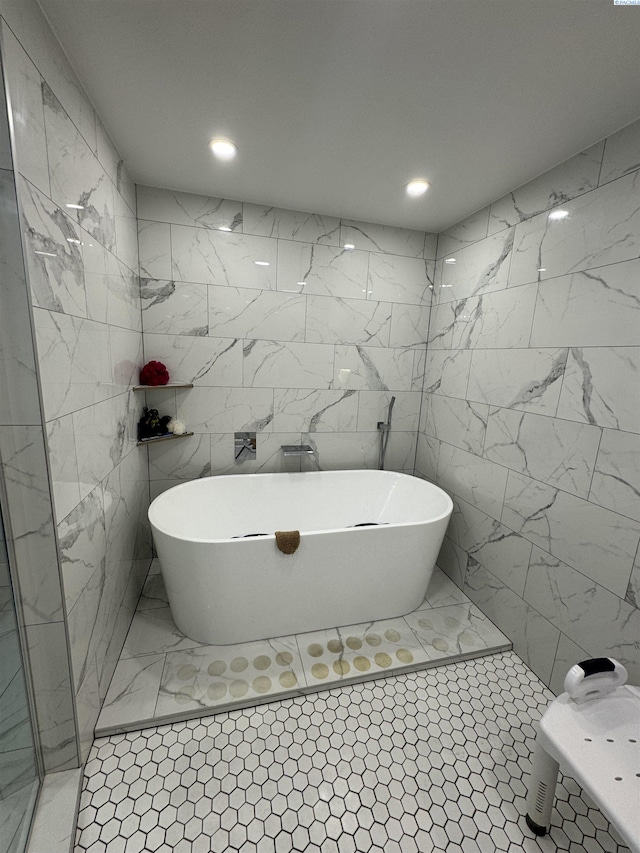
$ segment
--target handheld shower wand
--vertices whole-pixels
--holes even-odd
[[[383,471],[389,435],[391,428],[393,407],[396,399],[393,395],[389,403],[386,422],[378,422],[377,428],[380,432],[380,439],[379,462],[378,468]]]

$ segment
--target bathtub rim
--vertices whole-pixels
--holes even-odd
[[[152,517],[153,506],[168,494],[211,479],[216,481],[241,478],[248,479],[271,477],[298,477],[312,475],[329,475],[364,472],[390,476],[396,480],[407,478],[417,480],[444,496],[449,504],[445,511],[419,521],[395,522],[379,526],[326,528],[310,531],[300,530],[301,536],[314,536],[332,533],[360,533],[377,530],[382,530],[386,527],[415,527],[434,523],[451,516],[454,506],[451,496],[440,487],[430,481],[401,472],[385,471],[378,471],[370,469],[346,469],[348,470],[326,471],[284,472],[216,475],[189,480],[175,485],[160,494],[150,504],[146,515],[153,530],[177,540],[195,544],[214,544],[248,542],[275,540],[275,532],[257,537],[246,537],[206,538],[181,535],[174,530],[170,531],[158,524]]]

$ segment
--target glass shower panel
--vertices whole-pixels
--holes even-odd
[[[14,598],[10,575],[2,515],[0,510],[0,853],[22,853],[25,847],[39,784],[39,778],[20,642]]]

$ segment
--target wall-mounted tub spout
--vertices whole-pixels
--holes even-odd
[[[281,449],[285,457],[294,456],[314,455],[315,451],[310,445],[282,445]]]
[[[234,457],[236,463],[240,463],[248,459],[256,459],[257,441],[256,432],[236,432],[234,435]]]
[[[379,463],[378,466],[379,470],[383,470],[384,466],[387,447],[392,420],[392,412],[396,397],[392,396],[388,407],[387,418],[386,422],[377,422],[377,428],[380,433]]]

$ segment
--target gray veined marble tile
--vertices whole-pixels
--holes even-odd
[[[136,438],[131,428],[128,394],[122,394],[97,404],[80,410],[73,414],[73,422],[80,488],[83,495],[104,479],[134,447]]]
[[[66,609],[70,612],[103,559],[106,551],[106,535],[102,487],[97,487],[63,520],[58,525],[58,538],[60,550]]]
[[[151,654],[120,660],[113,676],[97,722],[97,730],[104,730],[138,721],[147,721],[153,718],[165,660],[165,654]]]
[[[114,252],[120,261],[137,274],[139,269],[138,230],[136,217],[120,194],[114,190],[115,228],[115,247]]]
[[[27,245],[27,260],[30,276],[33,304],[39,307],[83,317],[87,317],[84,271],[81,250],[82,232],[65,213],[26,181],[21,180],[19,186],[23,218],[23,228]]]
[[[640,678],[640,666],[637,655],[638,641],[640,634],[640,612],[608,590],[541,549],[534,548],[525,591],[525,599],[555,625],[592,656],[612,656],[628,667],[630,683],[637,683]]]
[[[489,216],[489,206],[475,212],[461,221],[451,226],[438,235],[438,258],[448,257],[466,246],[486,238]]]
[[[136,612],[127,635],[121,656],[121,660],[137,657],[195,648],[204,645],[186,637],[178,630],[173,621],[169,607]]]
[[[437,481],[437,467],[439,454],[440,444],[439,440],[431,436],[428,436],[421,432],[417,434],[416,451],[416,460],[415,465],[417,474],[433,482]]]
[[[468,562],[469,558],[465,550],[455,543],[447,536],[445,536],[437,561],[437,566],[442,569],[446,576],[455,583],[458,588],[462,590]]]
[[[627,173],[640,169],[640,119],[607,138],[606,142],[599,183],[603,184],[616,179]]]
[[[639,173],[635,172],[593,190],[562,205],[563,217],[555,219],[545,212],[517,226],[510,272],[510,286],[542,280],[636,258],[640,252],[640,210],[637,203],[640,181]]]
[[[318,243],[336,246],[340,246],[340,220],[333,217],[249,203],[243,203],[244,233],[284,239],[310,243]]]
[[[122,161],[105,127],[100,118],[96,114],[96,152],[98,159],[104,168],[112,182],[116,184],[120,164]]]
[[[489,234],[517,224],[597,187],[604,146],[604,142],[600,142],[590,148],[569,159],[500,199],[491,205],[488,229]]]
[[[238,386],[242,384],[243,356],[242,341],[235,338],[214,338],[194,336],[150,334],[145,337],[146,357],[158,360],[166,365],[173,380],[180,382],[190,382],[199,386]]]
[[[429,353],[438,350],[448,350],[452,349],[453,333],[456,317],[456,306],[460,303],[454,302],[449,302],[442,304],[434,304],[431,308],[429,322],[428,341],[427,339]]]
[[[358,397],[356,392],[352,390],[343,391],[331,390],[288,389],[274,391],[274,431],[279,432],[342,432],[356,430],[358,410]]]
[[[511,469],[584,498],[588,495],[601,432],[597,427],[520,411],[500,408],[490,409],[484,449],[484,457]]]
[[[457,495],[493,517],[500,517],[507,477],[507,469],[479,456],[446,443],[441,442],[438,462],[437,483],[447,491]]]
[[[429,327],[430,311],[430,306],[415,306],[395,303],[392,308],[391,325],[390,331],[389,346],[394,347],[404,347],[418,345],[427,343]]]
[[[335,346],[335,364],[332,387],[336,389],[354,390],[403,391],[412,391],[415,350],[409,349],[390,349],[377,347],[353,346],[339,346]]]
[[[427,347],[424,345],[413,347],[414,357],[414,363],[410,390],[423,392],[426,367]]]
[[[334,366],[334,348],[332,344],[314,343],[303,343],[250,340],[244,342],[244,386],[256,388],[330,388]]]
[[[244,473],[295,473],[300,471],[300,457],[285,457],[282,452],[282,445],[303,443],[299,432],[290,433],[274,432],[262,432],[257,437],[257,451],[254,459],[248,459],[236,462],[234,452],[234,434],[230,433],[211,435],[211,474],[218,475]]]
[[[435,264],[433,261],[387,254],[372,253],[369,258],[367,296],[375,300],[414,305],[430,305],[432,296],[432,287],[434,283]]]
[[[428,586],[425,601],[433,608],[462,604],[469,601],[468,597],[464,593],[444,572],[437,568],[435,569]]]
[[[138,276],[130,269],[113,255],[105,250],[96,240],[88,241],[85,235],[82,248],[85,271],[85,286],[88,318],[103,323],[140,331],[142,327],[140,312],[140,288]]]
[[[640,349],[636,347],[596,347],[592,348],[574,348],[570,350],[557,412],[558,417],[631,432],[640,432],[640,395],[637,390],[640,373]]]
[[[559,641],[549,685],[552,691],[558,695],[564,691],[564,681],[567,674],[573,665],[590,657],[590,654],[570,639],[564,633],[560,633]],[[566,630],[570,630],[569,626]]]
[[[246,288],[208,286],[209,310],[209,334],[213,336],[288,341],[303,341],[305,337],[305,319],[306,299],[304,295]]]
[[[365,300],[367,295],[367,281],[368,253],[315,244],[309,244],[283,240],[278,240],[277,290],[284,292],[299,294],[299,293]]]
[[[114,187],[95,155],[75,126],[45,81],[42,86],[52,198],[63,210],[68,203],[80,205],[72,211],[79,224],[108,249],[113,250],[115,246],[115,228]]]
[[[639,545],[629,581],[625,597],[625,600],[636,608],[640,608],[640,545]]]
[[[252,388],[196,387],[185,393],[177,401],[177,417],[196,433],[231,433],[235,431],[273,431],[273,388]]]
[[[144,332],[177,335],[203,336],[208,334],[208,290],[207,285],[141,278],[140,283],[140,293],[142,309],[142,320]]]
[[[12,117],[16,148],[19,153],[19,160],[17,167],[23,176],[48,196],[50,192],[42,93],[42,79],[37,69],[12,32],[8,27],[3,27],[3,67],[6,83],[11,97]]]
[[[358,299],[330,298],[308,295],[307,299],[306,316],[306,340],[310,342],[333,344],[359,344],[365,346],[388,346],[392,320],[392,304],[383,302],[363,301]]]
[[[343,219],[341,223],[341,230],[340,245],[353,244],[357,250],[367,250],[418,258],[424,257],[425,245],[425,232],[371,223],[347,220]]]
[[[449,538],[467,552],[468,556],[488,568],[500,581],[508,586],[519,595],[523,593],[531,551],[531,543],[520,535],[466,501],[456,498],[448,532]]]
[[[168,598],[164,582],[161,573],[149,574],[146,580],[139,600],[137,606],[137,610],[149,610],[168,606]]]
[[[425,395],[423,406],[423,412],[426,405],[426,416],[425,433],[440,439],[446,438],[449,443],[478,455],[482,454],[488,414],[488,406],[460,399],[435,395]]]
[[[567,349],[523,349],[511,350],[489,349],[477,349],[473,351],[467,394],[469,399],[498,406],[526,410],[551,415],[556,415],[567,358]]]
[[[424,236],[425,238],[424,245],[423,258],[430,260],[435,260],[437,255],[437,250],[438,234],[426,232]]]
[[[392,396],[396,396],[392,414],[392,428],[401,431],[414,431],[418,429],[421,400],[421,394],[417,392],[404,392],[376,391],[360,390],[358,394],[358,417],[357,426],[358,430],[372,431],[377,429],[377,422],[387,420],[388,407]]]
[[[201,195],[138,185],[137,190],[137,198],[138,214],[141,219],[218,230],[243,232],[242,202]]]
[[[535,544],[572,566],[622,598],[626,592],[634,558],[640,537],[640,523],[522,475],[509,472],[502,521]]]
[[[548,682],[552,670],[560,632],[533,607],[516,594],[485,568],[475,561],[471,560],[466,573],[464,590],[475,603],[512,641],[514,650],[541,679]]]
[[[427,355],[424,388],[425,393],[436,394],[452,397],[465,398],[466,394],[471,361],[471,350],[452,351],[448,350],[435,350],[428,348]]]
[[[640,260],[631,260],[540,282],[531,336],[531,346],[627,346],[637,345],[640,339]]]
[[[211,469],[210,435],[206,434],[196,434],[182,441],[168,442],[162,442],[149,447],[149,476],[151,480],[161,480],[169,478],[181,480],[190,480],[210,475]]]
[[[602,435],[589,495],[590,501],[640,522],[640,435],[616,430],[604,429]]]
[[[429,660],[437,660],[444,657],[477,655],[479,651],[508,649],[511,644],[508,638],[473,604],[467,602],[424,610],[419,610],[403,618],[415,633],[426,652]]]
[[[371,469],[376,467],[378,463],[378,453],[379,443],[377,434],[368,432],[324,433],[302,433],[301,437],[302,443],[311,445],[315,454],[311,457],[301,457],[301,470],[351,470],[364,468]],[[389,451],[387,468],[395,469],[394,461]],[[408,434],[401,433],[397,436],[404,436]],[[402,449],[407,449],[405,443]]]
[[[268,238],[176,225],[171,225],[171,240],[172,274],[168,277],[176,280],[196,282],[222,286],[243,287],[271,290],[276,290],[276,268],[277,242]]]
[[[435,293],[437,303],[461,300],[468,297],[506,288],[509,281],[509,268],[514,238],[514,229],[510,229],[456,251],[455,256],[438,260]]]
[[[75,819],[79,796],[83,779],[83,771],[79,768],[47,774],[43,781],[33,827],[29,839],[29,853],[68,853],[71,846],[75,828]]]
[[[81,499],[74,436],[72,415],[68,415],[62,418],[51,420],[47,425],[47,438],[54,500],[57,518],[61,520],[67,516],[69,512],[77,506]]]
[[[169,280],[173,278],[171,260],[171,242],[170,225],[163,223],[145,221],[141,217],[138,221],[138,242],[140,274],[151,279],[164,280]]]
[[[455,304],[451,343],[452,349],[503,348],[522,348],[528,346],[534,308],[536,303],[537,285],[533,283],[522,287],[484,294],[478,297],[471,297]]]

